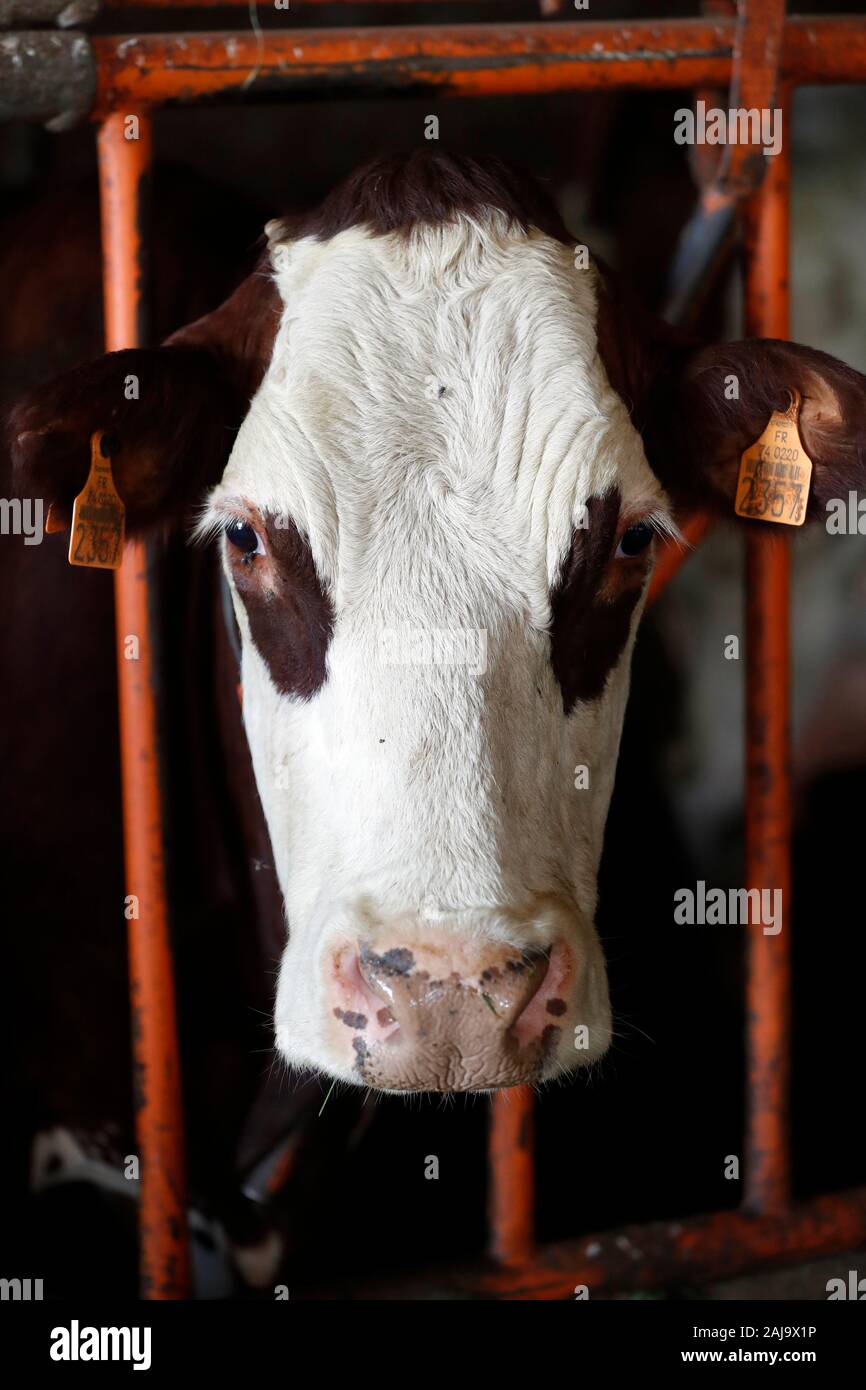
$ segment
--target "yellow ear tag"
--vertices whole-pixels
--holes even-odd
[[[100,430],[91,436],[91,466],[87,480],[82,490],[74,500],[68,558],[69,564],[89,567],[115,569],[121,565],[124,541],[125,508],[115,488],[110,457],[104,452],[106,435]]]
[[[793,526],[802,525],[805,519],[812,473],[812,462],[803,448],[798,427],[800,397],[798,392],[791,391],[791,405],[786,412],[774,411],[760,438],[741,455],[735,507],[736,514],[743,517]]]

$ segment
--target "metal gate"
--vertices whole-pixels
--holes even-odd
[[[94,37],[98,147],[101,191],[107,350],[142,344],[143,189],[151,160],[151,111],[163,103],[215,102],[254,86],[257,93],[354,94],[494,95],[600,88],[733,88],[745,106],[779,105],[786,113],[796,85],[866,80],[866,19],[786,17],[780,0],[742,1],[738,13],[717,0],[713,17],[679,21],[593,22],[543,18],[569,12],[568,0],[541,0],[538,22],[160,34],[141,37]],[[533,1096],[527,1087],[501,1094],[492,1103],[489,1152],[491,1261],[402,1284],[403,1297],[435,1289],[458,1296],[561,1299],[583,1282],[594,1292],[723,1277],[755,1264],[845,1249],[866,1239],[866,1188],[791,1205],[788,1113],[790,964],[788,934],[770,936],[749,932],[746,1013],[748,1073],[745,1196],[740,1210],[610,1232],[538,1248],[534,1240]],[[129,927],[130,989],[135,1021],[135,1067],[146,1078],[137,1136],[142,1165],[140,1227],[142,1290],[151,1298],[185,1297],[190,1291],[184,1192],[184,1147],[163,857],[156,719],[148,642],[142,642],[140,662],[119,662],[126,871],[146,909]],[[786,543],[747,535],[746,854],[748,887],[778,887],[790,902],[789,643],[789,558]],[[727,168],[702,191],[705,213],[738,209],[746,261],[745,324],[747,335],[788,337],[788,149],[768,163],[762,182],[748,162]],[[118,633],[148,631],[147,550],[135,543],[115,578]],[[679,555],[660,557],[651,594],[654,598],[676,570]],[[128,8],[169,10],[172,0],[134,0]],[[184,0],[185,7],[215,8],[231,0]],[[138,116],[138,139],[124,138],[129,115]],[[123,10],[125,0],[106,0],[108,10]]]

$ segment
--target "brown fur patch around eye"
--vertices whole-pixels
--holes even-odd
[[[551,594],[551,657],[554,674],[561,689],[565,713],[570,714],[577,702],[594,700],[602,694],[608,675],[620,656],[627,640],[633,612],[641,592],[641,586],[633,584],[611,596],[607,583],[607,573],[617,534],[620,509],[620,494],[616,488],[601,497],[590,498],[587,503],[587,527],[574,530],[570,552]]]
[[[266,664],[276,687],[282,693],[309,699],[320,689],[326,678],[326,657],[334,623],[333,608],[316,571],[310,546],[291,522],[278,527],[274,518],[266,518],[257,525],[262,535],[268,557],[254,557],[249,562],[231,556],[236,589],[246,609],[253,642]],[[261,578],[262,561],[268,565],[268,583],[264,584]]]

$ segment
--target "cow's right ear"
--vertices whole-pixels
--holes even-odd
[[[177,332],[160,349],[132,349],[111,353],[68,372],[29,393],[11,411],[8,426],[15,492],[42,499],[50,507],[52,529],[70,525],[73,501],[87,479],[91,460],[90,437],[98,430],[110,435],[114,482],[126,509],[126,534],[133,536],[179,521],[224,471],[235,435],[269,362],[281,309],[278,291],[262,265],[216,311]]]
[[[734,343],[712,344],[672,354],[667,367],[655,383],[644,439],[647,457],[675,504],[684,511],[702,509],[734,520],[734,504],[744,485],[739,468],[744,452],[753,450],[775,413],[784,415],[790,408],[796,434],[778,428],[772,459],[766,444],[766,494],[783,502],[788,466],[799,460],[796,473],[803,474],[802,454],[812,467],[805,481],[796,488],[804,494],[798,519],[808,521],[826,520],[830,503],[866,487],[866,376],[824,352],[784,340],[752,339]],[[770,521],[767,496],[757,498]],[[762,510],[756,510],[749,524],[762,519]],[[792,505],[786,516],[795,515],[793,492]]]

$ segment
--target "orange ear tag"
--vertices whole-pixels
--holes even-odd
[[[68,558],[70,564],[88,567],[116,569],[121,563],[124,541],[125,508],[114,485],[111,462],[104,450],[105,433],[98,431],[91,436],[91,466],[87,480],[82,490],[74,500]]]
[[[812,472],[812,462],[803,448],[798,427],[800,397],[798,392],[791,391],[791,405],[786,412],[774,411],[760,438],[741,455],[735,511],[741,517],[794,526],[802,525],[805,519]]]

